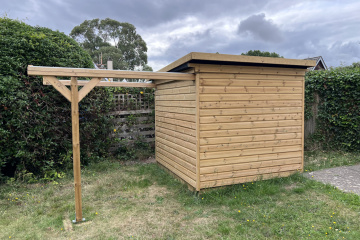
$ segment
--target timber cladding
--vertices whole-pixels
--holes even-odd
[[[157,161],[188,183],[198,191],[204,188],[215,187],[277,177],[288,176],[294,172],[303,170],[304,118],[304,78],[306,67],[314,63],[297,60],[291,60],[289,65],[285,59],[274,59],[275,64],[271,64],[271,59],[266,59],[268,66],[256,57],[243,59],[239,56],[216,54],[204,54],[199,57],[189,56],[178,60],[175,65],[170,65],[164,69],[168,71],[186,63],[185,71],[196,74],[196,81],[180,81],[158,82],[156,94],[156,157]],[[238,65],[237,59],[242,63],[246,60],[253,61],[251,66]]]
[[[195,188],[196,186],[196,154],[197,150],[196,137],[196,89],[194,81],[175,81],[158,85],[155,95],[155,102],[156,106],[155,110],[156,128],[156,160],[160,163]]]

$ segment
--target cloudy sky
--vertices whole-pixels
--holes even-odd
[[[249,50],[256,50],[276,52],[287,58],[302,59],[321,55],[328,66],[348,65],[360,61],[360,0],[354,0],[251,0],[101,0],[0,0],[0,15],[21,20],[28,24],[51,28],[69,34],[74,27],[80,24],[85,20],[110,18],[135,25],[137,31],[147,43],[149,65],[157,70],[190,52],[202,52],[232,54],[240,54]]]

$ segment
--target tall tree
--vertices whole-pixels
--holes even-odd
[[[274,52],[270,52],[257,50],[249,50],[248,52],[244,53],[241,54],[241,55],[256,56],[270,57],[274,57],[283,58],[283,56],[281,56],[278,54]]]
[[[147,63],[147,47],[145,42],[137,32],[135,27],[129,23],[121,22],[108,18],[102,20],[98,19],[86,20],[78,26],[74,27],[70,34],[70,36],[78,42],[86,50],[87,50],[94,60],[96,62],[101,52],[107,61],[109,57],[114,61],[114,69],[120,69],[133,70],[139,66],[144,67]]]

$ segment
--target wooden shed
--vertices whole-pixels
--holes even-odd
[[[304,77],[307,67],[316,65],[314,61],[290,59],[202,53],[190,53],[160,70],[160,72],[183,72],[196,74],[196,81],[181,81],[157,80],[156,101],[156,161],[171,171],[198,191],[205,188],[215,187],[277,177],[284,177],[303,169],[304,127]]]

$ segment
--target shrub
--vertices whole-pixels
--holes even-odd
[[[317,128],[313,138],[317,141],[321,142],[324,148],[351,151],[360,151],[360,68],[356,67],[351,68],[338,68],[325,71],[311,71],[306,74],[306,91],[305,95],[306,107],[306,116],[308,119],[311,115],[310,106],[314,101],[314,93],[318,94],[320,101],[318,107]]]
[[[0,18],[0,170],[0,180],[2,175],[10,176],[19,175],[31,175],[42,178],[50,173],[59,172],[72,166],[71,121],[70,103],[56,90],[51,86],[43,86],[41,77],[28,76],[26,72],[27,65],[84,68],[92,68],[93,64],[90,57],[74,40],[62,33],[41,27],[33,27],[19,21],[6,18]],[[79,106],[80,118],[81,154],[83,165],[91,159],[95,159],[107,153],[107,148],[109,144],[108,133],[112,127],[106,114],[112,106],[112,94],[105,88],[96,88],[90,92],[88,96],[81,101]]]

